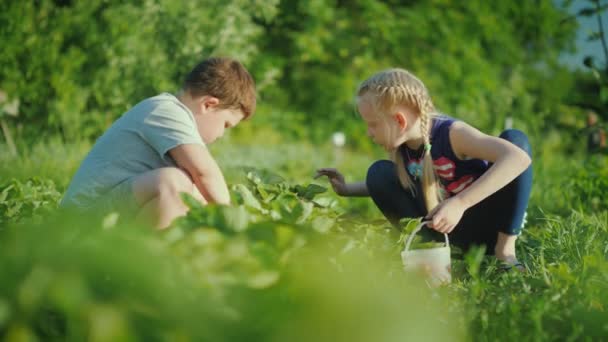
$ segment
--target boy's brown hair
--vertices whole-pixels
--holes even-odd
[[[189,91],[191,96],[195,97],[207,95],[215,97],[219,99],[221,108],[237,109],[244,113],[245,119],[252,115],[255,111],[256,103],[256,93],[254,80],[250,74],[242,64],[234,59],[219,57],[213,57],[204,60],[194,67],[192,71],[186,76],[183,86],[184,90]]]

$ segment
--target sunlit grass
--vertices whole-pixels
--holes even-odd
[[[435,340],[599,340],[608,334],[608,214],[604,197],[598,196],[606,189],[601,176],[605,174],[606,159],[570,159],[557,155],[535,165],[535,180],[528,224],[518,243],[518,255],[530,271],[526,274],[500,271],[497,261],[476,251],[453,258],[453,283],[433,291],[401,272],[398,233],[376,219],[381,217],[368,199],[352,200],[339,199],[330,192],[320,196],[337,201],[336,208],[315,208],[308,214],[295,198],[282,202],[284,209],[266,202],[263,208],[279,210],[283,218],[276,222],[254,211],[245,217],[250,223],[235,231],[230,221],[202,209],[193,211],[189,219],[176,222],[174,227],[163,233],[117,221],[119,225],[103,229],[101,218],[78,218],[67,215],[38,215],[33,222],[28,215],[53,206],[58,199],[51,186],[35,182],[24,186],[30,197],[20,194],[22,205],[47,200],[23,212],[20,225],[0,226],[0,335],[10,338],[27,335],[57,339],[79,340],[92,335],[102,340],[184,338],[233,341],[242,340],[332,340],[366,341]],[[334,148],[292,143],[275,146],[219,144],[211,147],[232,185],[248,182],[242,166],[258,166],[278,173],[291,184],[308,184],[316,167],[338,165],[353,180],[362,175],[372,156],[345,150],[337,163]],[[1,156],[2,160],[12,162],[13,168],[1,164],[2,179],[25,180],[33,176],[54,180],[60,192],[86,151],[83,146],[34,146],[31,153],[20,159]],[[323,222],[334,222],[329,231]]]

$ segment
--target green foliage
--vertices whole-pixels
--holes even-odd
[[[427,233],[425,237],[425,232],[428,228],[425,224],[416,234],[412,239],[410,247],[411,250],[420,249],[430,249],[434,248],[443,247],[446,245],[445,241],[428,241],[432,239]],[[422,222],[422,218],[413,219],[411,218],[404,218],[400,220],[400,226],[402,226],[402,231],[400,241],[404,243],[411,234],[413,234],[418,225]]]
[[[7,280],[0,284],[0,335],[9,339],[23,334],[47,340],[79,340],[85,337],[103,340],[175,338],[222,341],[293,339],[331,341],[339,340],[364,341],[376,338],[386,341],[398,341],[409,338],[462,340],[463,330],[453,323],[439,310],[437,301],[422,283],[406,277],[396,256],[399,250],[395,237],[385,228],[343,218],[334,210],[317,202],[318,186],[288,184],[280,177],[265,171],[249,170],[247,183],[232,188],[239,195],[235,207],[202,206],[187,200],[192,209],[186,217],[176,220],[171,228],[161,233],[106,220],[104,225],[90,217],[49,217],[43,225],[28,224],[0,230],[0,277]],[[438,324],[445,326],[442,330],[432,329]],[[39,239],[43,230],[46,239]]]
[[[194,2],[148,1],[45,1],[0,1],[0,89],[19,102],[20,115],[6,119],[19,137],[20,156],[10,156],[0,144],[0,302],[0,337],[7,340],[201,340],[224,341],[267,340],[319,341],[486,340],[599,340],[606,336],[608,209],[607,159],[581,157],[582,108],[594,108],[605,117],[605,78],[601,67],[588,60],[592,73],[573,73],[557,64],[558,53],[572,48],[575,25],[553,1],[519,2],[390,0],[316,1],[239,0]],[[530,134],[534,150],[534,183],[527,227],[519,241],[518,254],[531,273],[504,272],[481,248],[453,256],[453,284],[432,291],[403,272],[399,254],[405,237],[419,221],[407,220],[400,231],[390,226],[368,199],[340,199],[309,180],[317,167],[337,166],[350,181],[362,180],[371,161],[382,156],[364,136],[366,129],[354,113],[352,98],[358,82],[375,71],[394,66],[409,68],[425,81],[439,109],[497,135],[507,115],[514,117],[514,125]],[[211,148],[231,183],[234,207],[202,206],[189,197],[183,197],[191,212],[159,233],[124,222],[117,215],[80,217],[55,211],[59,197],[92,141],[120,114],[145,97],[177,89],[182,75],[203,57],[219,54],[240,58],[254,73],[260,90],[259,115]],[[322,142],[337,128],[348,133],[347,145],[370,153],[320,147],[306,142],[286,143],[286,138]],[[417,236],[413,248],[434,247]],[[243,165],[262,165],[265,169],[246,168],[243,175]],[[51,143],[41,138],[58,135]]]
[[[88,143],[71,144],[67,145],[62,143],[56,139],[48,141],[40,141],[32,145],[25,145],[19,146],[23,154],[14,156],[9,153],[5,145],[0,144],[0,173],[3,179],[14,179],[24,182],[31,178],[44,176],[44,178],[53,181],[56,185],[58,191],[63,192],[67,187],[72,175],[74,174],[85,155],[92,146]]]
[[[263,48],[273,61],[279,75],[278,86],[285,91],[268,92],[269,100],[275,103],[283,103],[298,109],[310,124],[317,128],[309,134],[316,139],[329,135],[322,127],[345,130],[355,137],[354,144],[363,144],[365,132],[354,117],[353,97],[357,84],[372,73],[387,67],[403,67],[411,70],[427,84],[439,109],[495,134],[499,133],[507,115],[512,116],[520,127],[547,127],[551,122],[546,120],[553,112],[552,108],[570,92],[569,73],[565,83],[550,82],[554,77],[566,75],[556,63],[558,52],[571,46],[575,27],[571,22],[560,24],[565,12],[549,0],[536,3],[471,1],[455,3],[447,0],[394,2],[374,0],[346,1],[281,1],[279,15],[267,27]],[[280,121],[279,125],[289,126],[290,121]]]
[[[561,22],[566,13],[551,0],[543,0],[538,3],[469,1],[460,3],[443,0],[396,2],[376,0],[340,1],[214,0],[202,3],[162,1],[82,1],[60,2],[45,0],[38,3],[6,1],[0,5],[0,36],[4,47],[0,54],[0,86],[9,96],[20,100],[20,114],[13,122],[22,140],[34,135],[57,135],[68,141],[96,138],[122,113],[141,100],[163,91],[176,91],[184,74],[199,60],[210,55],[228,55],[241,59],[254,73],[260,92],[260,112],[253,125],[270,125],[294,137],[324,141],[331,131],[339,129],[349,133],[349,144],[370,149],[371,143],[354,111],[353,98],[357,84],[373,72],[387,67],[400,66],[412,70],[426,82],[439,109],[468,121],[493,134],[499,133],[507,114],[515,118],[515,124],[528,130],[549,127],[557,105],[576,91],[571,74],[556,63],[559,52],[572,47],[576,25],[571,21]]]
[[[0,5],[0,39],[4,43],[0,56],[0,88],[13,98],[19,98],[21,105],[18,120],[24,130],[23,134],[50,135],[59,133],[66,140],[90,139],[99,135],[112,121],[137,102],[163,91],[177,91],[184,75],[198,62],[209,55],[230,55],[247,63],[258,53],[256,46],[250,42],[262,33],[259,24],[274,17],[276,0],[247,1],[243,0],[193,2],[155,1],[107,1],[103,0],[58,2],[45,0],[37,2],[3,1]]]
[[[482,268],[477,267],[470,277],[459,277],[450,289],[454,297],[463,299],[451,302],[451,310],[458,312],[463,308],[476,314],[467,316],[467,323],[475,335],[475,340],[560,340],[565,338],[573,340],[602,339],[608,332],[605,323],[608,317],[605,306],[608,301],[608,271],[606,236],[608,232],[608,217],[605,212],[595,215],[575,213],[568,217],[549,217],[533,229],[528,228],[524,236],[525,262],[528,266],[530,274],[524,277],[516,273],[506,273],[497,269],[497,262],[471,258],[471,265],[481,264]]]
[[[24,218],[29,218],[35,215],[39,219],[43,213],[47,213],[52,209],[56,209],[61,195],[57,190],[52,180],[34,178],[23,182],[13,180],[5,184],[0,184],[0,225],[18,221]]]
[[[263,155],[272,169],[283,169],[282,164],[293,161],[288,174],[246,167],[242,181],[231,184],[234,207],[202,206],[186,197],[191,209],[188,216],[176,220],[171,228],[161,232],[132,226],[111,215],[101,221],[93,217],[76,218],[61,212],[48,216],[45,208],[55,208],[57,197],[18,215],[33,215],[41,218],[33,221],[14,216],[0,231],[0,336],[11,339],[26,335],[45,340],[120,339],[187,339],[220,341],[265,340],[348,340],[352,341],[420,339],[429,340],[557,339],[566,336],[577,339],[605,337],[606,304],[608,219],[605,206],[574,214],[569,203],[591,204],[597,179],[605,178],[606,162],[600,159],[582,164],[582,159],[546,159],[547,166],[537,165],[531,219],[518,245],[520,258],[531,272],[527,275],[499,270],[499,264],[478,248],[462,255],[452,255],[453,283],[431,292],[421,281],[403,273],[400,257],[404,238],[420,221],[406,219],[400,232],[385,222],[366,219],[365,211],[357,211],[312,182],[291,183],[290,178],[310,179],[299,163],[310,163],[307,148],[298,145],[243,149],[242,154],[220,148],[233,162],[228,174],[236,175],[238,164],[250,164]],[[38,194],[51,189],[51,184],[20,181],[21,187]],[[562,191],[572,181],[577,190]],[[315,151],[320,159],[327,151]],[[73,154],[79,149],[63,148]]]
[[[605,195],[608,191],[608,159],[595,156],[587,160],[585,165],[579,165],[573,174],[571,181],[565,184],[573,195],[572,205],[578,205],[580,211],[588,212],[608,210],[608,199]]]
[[[216,340],[218,331],[203,329],[208,325],[213,326],[224,313],[218,312],[219,307],[209,295],[197,288],[192,278],[180,272],[176,260],[168,257],[160,244],[143,231],[126,228],[110,232],[101,230],[99,226],[90,221],[70,219],[64,215],[60,221],[49,217],[43,224],[11,227],[0,231],[3,247],[0,253],[0,273],[3,280],[0,286],[0,304],[4,313],[0,320],[0,334],[9,340],[24,335],[45,340],[119,340],[177,338],[187,331],[190,338]],[[191,305],[197,302],[202,305]]]
[[[593,56],[586,56],[583,61],[583,65],[590,71],[576,77],[576,87],[579,91],[574,92],[572,97],[566,100],[570,103],[589,109],[593,109],[604,121],[608,119],[608,32],[605,32],[608,28],[602,25],[602,15],[605,15],[608,10],[608,4],[603,3],[599,0],[587,0],[587,7],[582,8],[573,16],[568,19],[573,19],[577,17],[595,17],[597,20],[597,27],[593,31],[587,32],[587,41],[595,43],[598,50],[601,48],[603,52],[603,61],[599,61]]]
[[[574,210],[587,213],[608,210],[608,205],[605,195],[608,190],[608,160],[602,156],[595,156],[584,159],[577,157],[569,157],[551,155],[535,162],[534,169],[535,178],[532,193],[531,203],[536,203],[532,210],[540,215],[544,213],[550,213],[562,215],[569,215]]]

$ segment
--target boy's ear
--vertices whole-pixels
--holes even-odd
[[[211,96],[203,96],[201,99],[201,105],[202,105],[204,109],[209,109],[214,107],[217,106],[220,102],[218,98]]]
[[[393,117],[394,119],[401,131],[405,130],[408,126],[408,122],[406,117],[404,113],[400,112],[396,112]]]

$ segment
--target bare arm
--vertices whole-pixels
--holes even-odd
[[[359,182],[349,183],[345,184],[346,188],[346,193],[341,196],[350,197],[364,197],[369,196],[369,193],[366,184],[366,182],[362,181],[364,182]]]
[[[370,196],[365,182],[346,183],[343,176],[337,169],[333,168],[323,168],[318,170],[314,178],[317,178],[323,176],[327,176],[334,190],[338,195],[346,197],[361,197]]]
[[[503,139],[487,135],[465,123],[461,122],[455,122],[450,131],[450,140],[454,151],[459,158],[474,158],[486,160],[495,164],[470,186],[456,196],[454,196],[460,199],[466,208],[473,206],[500,189],[509,183],[525,170],[531,164],[531,160],[527,153],[518,147]]]
[[[231,203],[228,189],[222,173],[219,167],[207,149],[201,145],[193,144],[184,144],[171,149],[169,153],[179,167],[186,171],[190,176],[197,188],[206,200],[210,203],[223,204],[227,205]]]

